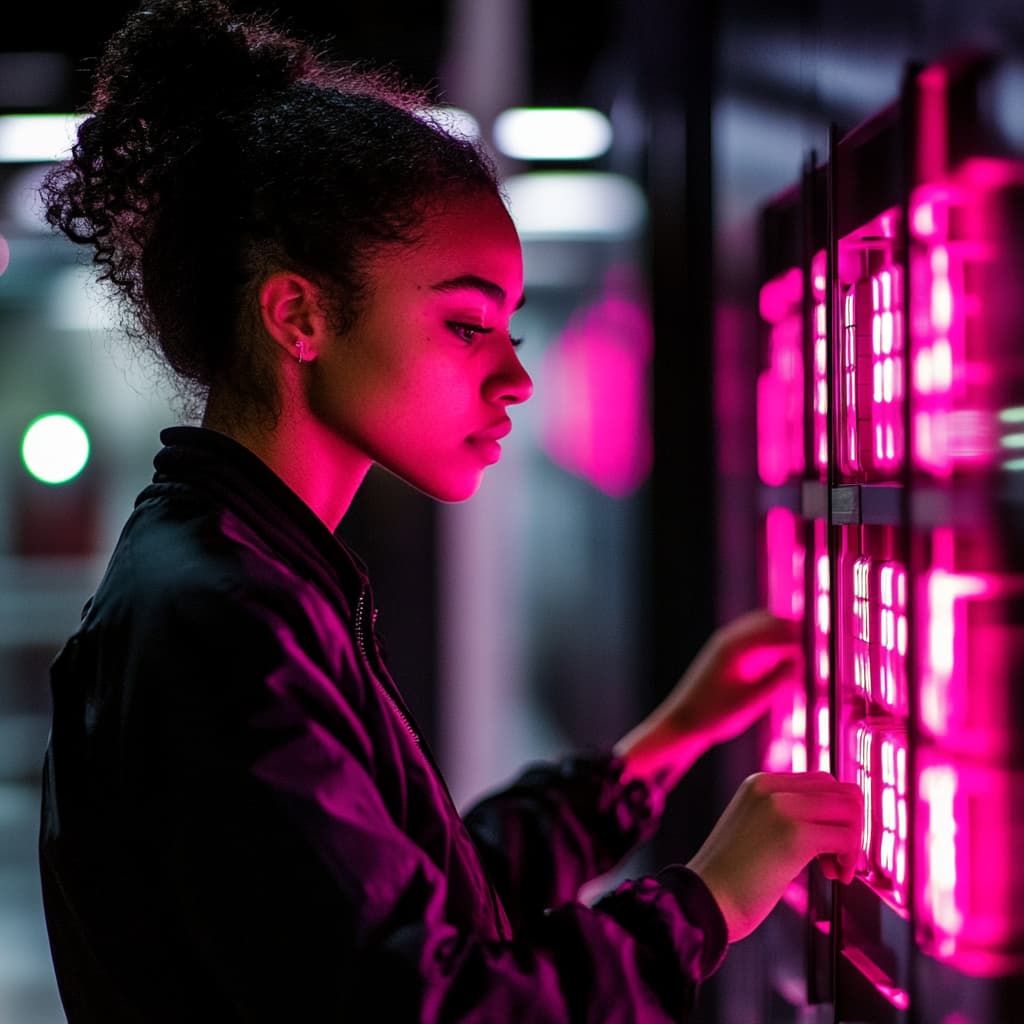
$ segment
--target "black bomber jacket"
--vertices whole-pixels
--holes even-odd
[[[45,761],[40,852],[45,911],[58,982],[70,1024],[136,1022],[510,1021],[664,1021],[685,1019],[700,980],[716,968],[727,942],[721,913],[701,881],[681,865],[622,885],[590,907],[575,901],[582,884],[608,871],[657,825],[645,785],[620,782],[620,762],[600,754],[535,767],[461,817],[381,655],[374,631],[373,598],[363,565],[256,455],[225,436],[198,427],[164,430],[153,483],[141,493],[96,593],[52,668],[53,724]]]

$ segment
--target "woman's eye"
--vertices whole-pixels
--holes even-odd
[[[478,336],[490,333],[494,329],[471,324],[456,322],[449,322],[450,329],[464,342],[471,343],[476,340]]]

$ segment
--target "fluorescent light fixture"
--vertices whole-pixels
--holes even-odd
[[[1024,423],[1024,406],[1015,406],[1003,409],[999,411],[998,416],[999,420],[1004,423]]]
[[[418,112],[420,117],[437,125],[445,131],[456,137],[473,140],[479,138],[481,134],[479,122],[467,111],[457,107],[448,106],[426,108]]]
[[[1005,435],[1001,439],[1001,443],[1003,447],[1010,449],[1024,449],[1024,433],[1014,433]]]
[[[607,152],[612,142],[612,127],[607,117],[597,110],[586,108],[513,108],[500,113],[495,121],[493,131],[495,144],[502,153],[515,159],[526,160],[586,160],[598,157]]]
[[[509,211],[523,240],[614,240],[634,237],[640,232],[646,220],[646,202],[643,192],[635,182],[622,175],[600,172],[540,172],[510,176],[504,183]]]
[[[67,159],[79,125],[85,116],[66,114],[13,114],[0,116],[0,162],[16,163],[33,162],[53,162]]]
[[[1024,471],[1024,458],[1005,461],[1003,464],[1003,469],[1012,472],[1020,472]]]

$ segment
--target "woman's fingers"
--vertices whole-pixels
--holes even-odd
[[[858,856],[863,817],[862,797],[858,786],[837,781],[826,773],[759,773],[744,781],[709,837],[689,866],[704,879],[723,911],[732,941],[750,933],[772,909],[789,883],[814,857],[820,857],[827,876],[849,881]]]

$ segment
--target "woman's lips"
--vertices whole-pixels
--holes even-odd
[[[469,441],[498,441],[508,435],[511,430],[512,425],[510,419],[506,417],[499,421],[479,431],[475,432],[469,436]]]
[[[487,464],[497,463],[501,456],[501,447],[498,441],[507,436],[511,429],[511,421],[506,417],[499,421],[470,435],[467,440],[478,452]]]

